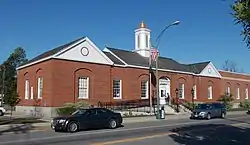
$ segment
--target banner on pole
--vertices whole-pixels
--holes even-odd
[[[150,50],[150,54],[151,60],[156,61],[156,60],[159,55],[159,51],[157,49],[153,48],[151,49]]]

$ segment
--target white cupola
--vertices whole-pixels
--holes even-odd
[[[150,55],[150,51],[149,53],[150,47],[150,29],[146,28],[146,26],[144,22],[142,21],[139,26],[139,28],[135,30],[135,49],[134,51],[145,57],[149,57]]]

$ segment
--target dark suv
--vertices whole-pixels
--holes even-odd
[[[212,103],[210,103],[198,104],[196,108],[193,111],[190,118],[192,119],[195,118],[199,118],[208,119],[208,120],[212,118],[219,117],[224,118],[226,115],[226,108],[224,104],[216,102]]]

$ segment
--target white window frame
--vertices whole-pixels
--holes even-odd
[[[184,83],[180,83],[179,86],[179,99],[184,99],[185,97],[185,87]]]
[[[236,89],[236,99],[240,99],[240,88],[238,86]]]
[[[194,93],[194,97],[193,95],[194,98],[192,99],[197,99],[197,88],[195,84],[193,87]]]
[[[43,77],[38,77],[38,79],[37,84],[38,82],[37,89],[38,93],[36,94],[38,94],[37,98],[40,99],[42,99],[43,95]]]
[[[248,99],[249,97],[249,93],[248,88],[245,88],[245,99]]]
[[[89,97],[89,77],[79,77],[78,80],[78,99],[88,99]],[[85,91],[86,93],[84,96]]]
[[[113,89],[113,99],[122,99],[122,80],[114,79],[113,82],[112,87],[113,85],[112,89],[113,87],[112,91]],[[114,81],[119,81],[119,94],[116,94],[117,95],[119,95],[119,97],[116,97],[115,94],[115,91],[114,90],[118,88],[114,88]]]
[[[29,98],[29,80],[27,78],[25,81],[25,99],[28,100]]]
[[[141,99],[148,99],[149,93],[148,95],[149,91],[148,86],[148,81],[143,80],[142,82],[141,80]],[[145,96],[145,97],[142,96],[143,92],[143,91],[145,91]],[[145,88],[145,90],[144,90],[143,89],[143,85],[146,85]],[[143,84],[143,83],[144,83],[145,84]]]
[[[213,89],[212,85],[209,85],[208,88],[208,99],[212,99],[213,97]]]
[[[230,86],[227,86],[226,88],[226,92],[229,96],[231,94],[231,90]]]
[[[30,94],[30,99],[34,99],[34,91],[33,93],[34,90],[32,85],[30,89],[32,90],[30,90],[31,96]]]

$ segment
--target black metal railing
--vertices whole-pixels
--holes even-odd
[[[150,104],[148,99],[141,99],[139,100],[130,100],[122,101],[106,102],[98,102],[98,107],[106,108],[115,111],[130,111],[135,112],[150,113]],[[153,108],[152,112],[155,113],[156,113],[156,109],[155,109],[157,104],[156,101],[155,97],[153,100],[152,98],[152,106]]]

